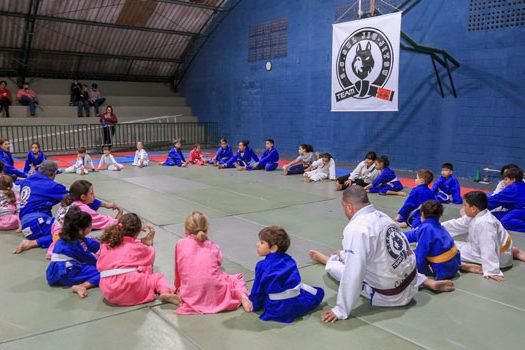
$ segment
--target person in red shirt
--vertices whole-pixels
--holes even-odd
[[[115,133],[115,126],[118,121],[117,116],[114,114],[112,106],[106,106],[106,112],[100,116],[100,122],[103,126],[103,131],[104,145],[112,146],[112,138]]]
[[[36,105],[38,104],[36,93],[32,90],[30,88],[28,83],[24,83],[22,89],[19,90],[17,94],[17,98],[21,105],[29,105],[30,112],[31,116],[35,116],[36,109]]]
[[[6,88],[7,86],[7,82],[5,81],[0,81],[0,114],[4,109],[6,118],[10,118],[9,111],[9,107],[11,104],[11,91]]]

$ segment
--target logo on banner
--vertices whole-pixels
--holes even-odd
[[[339,84],[342,90],[335,93],[336,101],[338,102],[348,98],[361,99],[376,98],[389,101],[393,101],[394,91],[384,88],[390,78],[393,67],[394,60],[392,46],[387,36],[378,29],[369,27],[356,30],[343,42],[337,57],[337,75]]]

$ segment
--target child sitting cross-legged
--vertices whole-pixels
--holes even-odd
[[[172,149],[170,151],[165,162],[158,165],[167,166],[172,166],[185,167],[190,164],[189,163],[185,158],[182,152],[182,143],[181,139],[175,138],[177,139],[173,139],[173,143],[174,145]]]
[[[305,169],[304,175],[306,182],[322,181],[322,180],[326,179],[326,181],[332,181],[336,179],[336,173],[335,162],[332,157],[329,153],[325,153],[320,155],[320,159],[313,162],[309,167]]]
[[[199,143],[195,143],[193,150],[190,153],[189,158],[189,162],[192,164],[203,166],[207,165],[207,162],[204,161],[202,156],[201,147]]]
[[[372,193],[377,193],[380,195],[393,195],[406,196],[406,193],[402,192],[403,186],[396,176],[393,170],[389,168],[390,163],[388,157],[385,154],[375,160],[375,168],[382,173],[370,184],[364,187],[367,192]]]
[[[432,182],[433,176],[432,172],[430,170],[422,169],[417,172],[415,183],[416,187],[412,189],[404,204],[398,213],[394,220],[401,228],[405,228],[409,226],[413,228],[417,228],[421,222],[420,209],[422,204],[428,200],[436,199],[434,193],[430,190],[428,186]]]
[[[89,173],[88,169],[89,167],[92,171],[96,171],[91,158],[87,153],[86,147],[82,146],[77,149],[77,159],[75,164],[69,167],[64,169],[64,172],[69,173],[76,173],[80,175],[84,175]]]
[[[266,258],[257,263],[255,270],[255,278],[249,299],[253,302],[253,311],[264,309],[260,318],[265,321],[270,320],[287,323],[310,312],[322,302],[324,295],[323,289],[302,283],[296,263],[292,257],[286,253],[290,243],[290,238],[283,228],[276,226],[272,226],[262,229],[259,233],[259,240],[257,244],[257,254]]]
[[[158,293],[160,300],[180,305],[180,298],[170,286],[166,278],[163,274],[152,272],[155,258],[155,251],[153,247],[154,229],[150,226],[143,226],[139,217],[133,213],[127,213],[122,216],[117,224],[107,228],[101,238],[101,247],[97,267],[100,272],[100,289],[107,301],[119,305],[136,305],[153,301]],[[144,238],[138,239],[139,233],[144,230],[149,232]]]
[[[460,187],[458,180],[453,176],[453,165],[450,163],[444,163],[441,168],[441,175],[436,181],[433,185],[431,189],[436,195],[439,202],[449,204],[447,203],[461,204],[462,202]]]
[[[438,222],[443,213],[444,209],[442,204],[435,200],[428,200],[421,205],[421,223],[417,229],[410,231],[404,233],[410,243],[417,242],[417,246],[414,252],[416,256],[417,268],[418,272],[430,276],[435,276],[438,281],[455,277],[461,266],[461,259],[460,254],[453,239],[445,228]]]
[[[109,146],[104,146],[103,149],[103,154],[100,159],[98,165],[97,170],[100,170],[103,165],[106,165],[108,170],[111,171],[119,171],[123,169],[124,167],[123,165],[118,163],[115,159],[111,153],[111,150]]]

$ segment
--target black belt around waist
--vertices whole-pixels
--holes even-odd
[[[373,290],[378,293],[383,295],[390,296],[396,295],[399,294],[405,290],[417,275],[417,268],[413,268],[415,269],[402,281],[400,285],[394,288],[388,289],[379,289],[372,287]]]

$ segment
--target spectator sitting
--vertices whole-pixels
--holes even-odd
[[[9,111],[9,107],[11,104],[11,91],[6,88],[7,84],[7,82],[2,80],[1,82],[0,80],[0,114],[4,109],[6,118],[10,118]]]
[[[93,105],[95,110],[95,115],[99,116],[99,106],[101,106],[107,100],[101,96],[100,90],[98,90],[98,86],[95,82],[93,85],[92,83],[92,88],[89,92],[89,101],[90,105]]]
[[[24,83],[22,89],[19,90],[17,94],[17,98],[20,104],[22,105],[29,106],[31,116],[35,116],[36,110],[36,106],[38,102],[36,94],[33,90],[31,90],[28,83]]]
[[[78,105],[77,104],[82,88],[82,86],[78,79],[73,79],[70,89],[70,106]]]
[[[89,94],[88,87],[87,85],[83,85],[77,102],[78,110],[78,116],[79,118],[83,117],[83,113],[82,110],[85,109],[86,113],[86,117],[90,117],[90,113]]]

